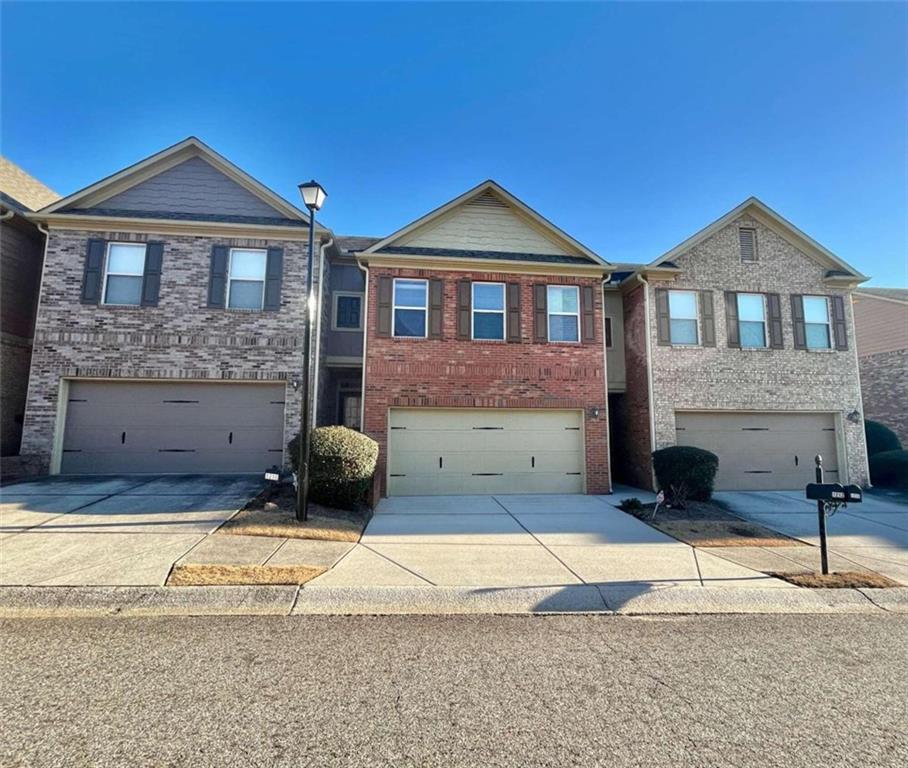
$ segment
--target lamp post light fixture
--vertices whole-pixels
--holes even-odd
[[[309,470],[311,429],[310,424],[311,405],[310,400],[310,356],[312,323],[316,304],[313,294],[313,263],[315,220],[315,214],[323,205],[327,195],[323,187],[314,180],[298,185],[304,203],[309,212],[309,228],[306,279],[306,298],[303,325],[303,360],[301,382],[301,420],[298,463],[296,520],[307,521],[308,513]]]

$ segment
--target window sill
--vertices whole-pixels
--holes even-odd
[[[772,348],[767,346],[761,347],[746,347],[742,346],[739,351],[748,352],[764,352],[785,351],[783,350],[776,350]]]
[[[156,307],[156,305],[150,306],[144,306],[140,304],[133,305],[105,304],[97,304],[97,308],[102,309],[120,311],[131,311],[147,309],[152,309]]]
[[[489,339],[473,338],[468,341],[483,344],[502,344],[508,341],[505,339]]]
[[[334,332],[351,333],[363,333],[363,327],[356,328],[335,327],[332,326],[331,330]]]
[[[805,348],[807,352],[815,354],[827,354],[834,353],[838,350],[831,348]]]

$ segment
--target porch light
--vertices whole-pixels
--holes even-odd
[[[298,185],[299,190],[305,205],[312,212],[320,210],[324,203],[327,194],[322,186],[313,179],[308,182]]]

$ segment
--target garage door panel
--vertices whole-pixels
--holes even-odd
[[[585,455],[581,428],[582,414],[577,411],[543,411],[456,409],[392,409],[389,418],[389,495],[524,493],[567,493],[583,491]]]
[[[74,382],[70,386],[61,469],[64,473],[259,472],[283,459],[284,385],[262,385],[166,382]]]
[[[693,445],[716,453],[719,458],[719,468],[716,479],[716,490],[747,490],[800,489],[814,480],[814,457],[818,452],[824,456],[824,465],[832,480],[839,478],[836,434],[833,414],[763,413],[680,413],[676,414],[678,445]]]

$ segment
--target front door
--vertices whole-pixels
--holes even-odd
[[[361,408],[361,397],[359,392],[340,392],[340,424],[351,429],[360,430],[361,426],[360,420]]]

